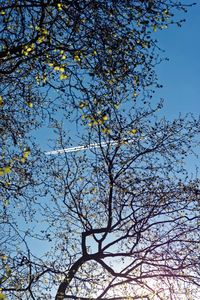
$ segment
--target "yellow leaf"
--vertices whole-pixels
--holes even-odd
[[[40,77],[38,75],[35,77],[38,85],[40,84]]]
[[[33,49],[33,47],[29,46],[31,47],[27,47],[26,50],[27,52],[31,52]]]
[[[27,102],[28,107],[31,108],[33,107],[33,103],[31,102]]]
[[[56,71],[60,71],[62,74],[65,70],[65,69],[63,65],[61,66],[55,66],[54,69]],[[49,65],[50,65],[50,64],[49,63]]]
[[[45,36],[40,36],[42,37],[39,37],[37,41],[39,44],[43,42],[45,40]]]
[[[6,255],[2,255],[1,258],[2,260],[6,260],[7,258],[7,256]]]
[[[83,108],[87,106],[86,102],[80,102],[79,104],[79,108],[83,109]]]
[[[105,115],[101,118],[105,121],[108,120],[108,116],[106,115]]]
[[[157,26],[155,24],[153,27],[153,31],[156,32],[157,30]]]
[[[109,84],[112,85],[115,83],[115,79],[114,78],[109,80]]]
[[[11,167],[10,166],[6,166],[4,169],[5,174],[7,174],[11,172]]]
[[[80,62],[81,61],[80,56],[76,55],[75,54],[74,59],[75,61]]]
[[[28,157],[30,154],[31,153],[30,150],[25,149],[23,153],[23,157],[25,158],[29,158]]]
[[[62,5],[63,4],[59,3],[57,5],[58,10],[61,11],[62,9]]]
[[[47,77],[44,73],[43,78],[43,83],[45,84],[47,80]]]
[[[130,131],[131,134],[136,134],[137,133],[137,129],[133,129],[131,130]]]
[[[3,176],[10,173],[11,171],[11,167],[9,166],[5,166],[7,167],[0,168],[0,176]]]
[[[0,176],[3,176],[9,173],[10,173],[8,167],[4,167],[6,168],[0,168]]]
[[[62,73],[61,72],[60,77],[61,80],[69,78],[68,77],[68,75]]]
[[[55,71],[59,71],[60,69],[60,67],[59,66],[55,66],[54,69]]]
[[[114,108],[117,109],[119,108],[119,105],[118,104],[114,104]]]
[[[5,200],[3,201],[4,207],[7,207],[9,205],[9,201],[7,200]]]
[[[42,33],[45,35],[48,35],[49,33],[47,29],[42,29]]]
[[[4,106],[2,105],[4,104],[2,96],[0,96],[0,106]]]
[[[11,275],[11,271],[10,267],[6,265],[5,267],[6,275],[9,276]]]
[[[165,11],[164,9],[164,13],[163,11],[164,15],[169,15],[169,11],[166,9]]]
[[[60,67],[59,71],[63,73],[65,70],[65,68],[64,67]]]
[[[110,129],[106,128],[103,128],[102,131],[103,133],[108,134],[110,133]]]

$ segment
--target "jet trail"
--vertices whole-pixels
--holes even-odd
[[[44,154],[48,155],[52,155],[65,153],[76,152],[91,149],[103,147],[107,146],[108,144],[110,145],[125,144],[134,142],[134,140],[132,139],[128,140],[123,140],[119,142],[120,141],[109,141],[100,143],[96,143],[85,145],[81,145],[79,146],[66,148],[57,150],[49,151]]]

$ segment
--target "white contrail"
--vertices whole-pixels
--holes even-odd
[[[79,146],[66,148],[57,150],[49,151],[44,154],[49,155],[50,155],[66,153],[81,151],[90,149],[104,147],[108,145],[108,144],[110,145],[123,144],[130,143],[134,141],[135,140],[131,139],[129,140],[123,140],[119,142],[120,141],[110,141],[98,143],[96,143],[85,145],[81,145]]]

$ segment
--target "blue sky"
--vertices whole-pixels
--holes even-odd
[[[156,95],[164,98],[165,102],[163,112],[169,119],[176,117],[179,112],[185,113],[192,112],[197,115],[200,111],[200,36],[199,32],[200,24],[200,0],[198,4],[188,9],[188,14],[180,14],[180,18],[186,18],[186,21],[181,28],[177,28],[177,26],[172,26],[167,29],[162,31],[156,35],[160,46],[165,51],[164,56],[168,57],[169,61],[160,64],[157,69],[159,81],[163,86]]]
[[[200,36],[199,32],[200,24],[200,0],[198,4],[188,9],[188,14],[180,14],[180,18],[185,18],[186,20],[182,27],[172,26],[165,30],[163,30],[156,35],[159,45],[165,52],[162,56],[169,58],[169,61],[161,63],[157,68],[158,82],[163,85],[163,88],[156,92],[155,97],[157,101],[159,98],[164,98],[164,106],[161,112],[161,115],[165,115],[167,119],[177,118],[180,112],[183,117],[187,113],[191,112],[197,117],[200,113]],[[187,170],[195,176],[196,168],[199,164],[199,158],[192,156],[187,157],[187,162],[186,164]],[[199,153],[200,149],[198,148],[194,152]]]

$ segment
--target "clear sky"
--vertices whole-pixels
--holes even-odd
[[[168,57],[170,61],[161,63],[157,68],[158,72],[159,83],[164,85],[156,95],[164,98],[165,100],[164,110],[163,111],[166,116],[172,118],[176,117],[179,112],[187,113],[188,112],[192,112],[196,114],[200,113],[200,0],[197,0],[198,4],[188,9],[188,14],[181,14],[180,17],[186,19],[186,21],[181,28],[177,28],[177,26],[172,26],[165,30],[163,30],[155,36],[158,39],[160,47],[165,51],[164,56]]]
[[[191,112],[197,117],[200,113],[200,0],[197,0],[198,3],[194,6],[188,9],[187,14],[180,14],[180,17],[186,19],[181,28],[176,26],[172,26],[165,30],[163,30],[156,35],[160,47],[164,50],[163,57],[169,58],[169,61],[161,63],[157,68],[158,82],[163,85],[163,88],[156,92],[157,101],[159,98],[164,98],[164,106],[161,112],[161,115],[165,115],[167,119],[172,119],[178,117],[179,112],[183,116],[187,113]],[[196,176],[196,167],[200,166],[198,157],[190,156],[187,159],[187,170],[195,176]],[[199,148],[194,151],[200,155],[200,150]],[[179,16],[177,13],[177,19]]]

